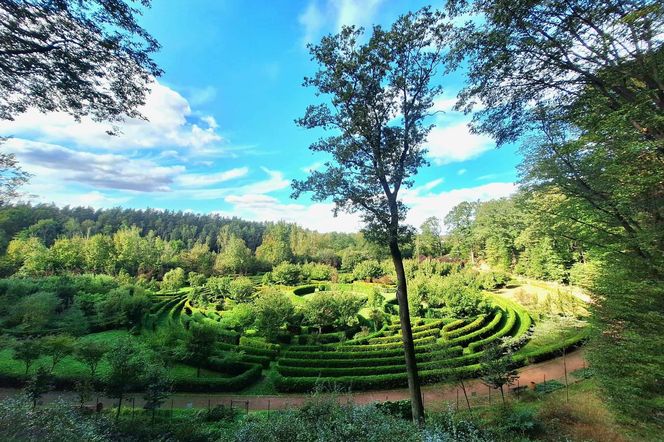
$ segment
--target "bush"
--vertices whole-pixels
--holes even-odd
[[[491,333],[498,325],[502,321],[503,313],[502,311],[497,311],[491,321],[483,327],[467,334],[452,339],[447,342],[450,345],[465,345],[483,337]]]
[[[314,293],[318,287],[318,285],[312,284],[311,285],[307,285],[296,287],[293,291],[293,293],[297,296],[301,296],[309,294]]]
[[[468,346],[469,351],[473,352],[480,348],[483,348],[501,338],[510,334],[514,328],[516,324],[517,320],[517,313],[513,310],[509,309],[505,312],[507,316],[501,328],[497,331],[491,335],[483,339],[478,340],[470,343]]]
[[[419,442],[421,439],[418,428],[411,422],[381,412],[374,405],[360,406],[352,404],[340,405],[333,399],[314,398],[313,400],[296,409],[272,413],[269,418],[260,415],[250,416],[235,430],[229,441],[244,442],[290,442],[296,440],[300,442],[337,441],[348,441],[359,442],[384,441]],[[297,434],[297,439],[294,438],[294,430]]]
[[[378,261],[372,260],[367,260],[359,263],[354,267],[353,272],[353,278],[357,280],[371,281],[380,277],[385,274],[382,267]]]
[[[271,276],[272,281],[277,284],[288,285],[294,285],[302,280],[302,272],[300,266],[286,262],[282,262],[282,263],[276,266],[272,269]]]
[[[336,274],[336,269],[329,265],[316,263],[306,263],[301,266],[301,271],[303,279],[309,280],[328,281],[332,279],[334,274]]]
[[[186,280],[185,273],[183,269],[179,267],[171,270],[164,274],[162,281],[161,286],[162,291],[171,292],[175,292],[184,287]]]
[[[247,277],[238,277],[230,282],[228,289],[229,293],[229,297],[237,302],[247,302],[251,299],[255,292],[255,288],[253,283],[251,279]]]
[[[378,410],[388,415],[392,416],[406,420],[412,420],[412,411],[411,404],[410,400],[400,400],[396,401],[388,401],[376,403],[375,405]]]

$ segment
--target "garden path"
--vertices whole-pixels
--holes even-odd
[[[251,411],[283,409],[300,406],[312,397],[308,394],[289,394],[254,396],[220,393],[178,393],[172,395],[163,408],[204,408],[221,404]],[[518,386],[533,388],[535,384],[553,380],[564,382],[566,364],[568,373],[586,366],[584,350],[580,349],[567,354],[565,360],[561,357],[524,367],[519,370]],[[456,406],[457,397],[461,407],[466,406],[461,389],[449,384],[422,386],[425,406],[429,409],[440,409],[449,405]],[[409,395],[408,389],[393,389],[391,390],[378,390],[337,395],[340,402],[353,402],[360,404],[408,399]],[[498,390],[491,391],[477,378],[465,382],[469,398],[473,404],[500,400]],[[60,397],[72,401],[78,400],[73,392],[52,392],[44,396],[44,402],[50,402]],[[17,395],[21,390],[11,389],[0,389],[0,398]],[[106,407],[113,406],[114,400],[100,397],[92,399],[92,406],[97,399]],[[135,395],[135,407],[142,407],[144,401],[140,395]],[[516,384],[511,386],[508,396],[516,394]],[[131,407],[132,400],[130,399],[124,403]],[[574,378],[569,375],[569,382],[574,382]]]

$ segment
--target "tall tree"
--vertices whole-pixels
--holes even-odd
[[[469,112],[475,104],[489,105],[474,114],[475,130],[491,134],[501,144],[529,137],[523,147],[525,159],[520,169],[525,187],[549,203],[538,207],[543,216],[551,220],[556,235],[593,251],[602,266],[591,288],[595,296],[592,319],[597,331],[589,356],[610,404],[631,417],[655,419],[663,414],[660,351],[664,334],[664,201],[664,84],[661,73],[664,68],[664,8],[660,2],[645,0],[553,0],[534,2],[449,0],[446,8],[453,14],[477,17],[460,28],[451,59],[467,68],[467,83],[456,106]]]
[[[136,16],[142,12],[138,6],[149,7],[150,0],[85,0],[8,0],[0,2],[0,119],[12,119],[32,106],[42,111],[64,111],[78,118],[89,115],[96,121],[120,121],[124,116],[141,117],[137,107],[144,103],[149,83],[162,73],[151,57],[159,47],[157,41],[137,23]]]
[[[214,325],[206,324],[200,324],[193,322],[186,336],[184,343],[184,349],[188,358],[196,365],[197,371],[197,377],[200,377],[201,368],[205,365],[210,357],[213,353],[215,343],[219,337],[218,329]]]
[[[442,234],[440,224],[440,220],[436,217],[429,217],[424,221],[420,227],[420,233],[416,236],[415,253],[417,257],[421,256],[432,257],[438,257],[444,255],[444,249],[442,241]]]
[[[444,223],[447,228],[452,249],[451,253],[458,257],[468,257],[473,264],[475,261],[477,249],[473,237],[473,225],[479,204],[479,200],[474,202],[463,202],[451,209],[444,219]]]
[[[413,416],[416,421],[423,421],[424,417],[408,307],[406,280],[400,245],[412,235],[412,229],[403,224],[407,209],[399,197],[400,190],[411,186],[413,177],[426,162],[422,146],[430,129],[424,122],[433,103],[433,98],[441,92],[441,87],[431,85],[443,58],[442,51],[448,30],[441,13],[426,8],[399,17],[389,30],[375,25],[366,43],[361,43],[365,30],[346,26],[339,34],[325,37],[317,44],[309,48],[313,58],[322,68],[312,77],[305,79],[304,85],[315,87],[319,93],[331,96],[330,103],[309,106],[298,124],[303,127],[336,130],[335,135],[320,140],[309,147],[313,152],[325,152],[333,156],[323,171],[313,171],[305,181],[293,181],[294,198],[305,192],[312,192],[314,201],[331,199],[335,202],[335,213],[341,210],[360,213],[365,224],[364,234],[370,241],[388,246],[397,273],[397,294]]]
[[[105,387],[106,393],[109,397],[118,399],[118,406],[115,418],[117,422],[120,415],[123,400],[127,392],[141,384],[142,377],[148,362],[145,356],[144,349],[138,345],[130,338],[123,338],[115,343],[105,355],[108,363],[108,369],[105,376]]]

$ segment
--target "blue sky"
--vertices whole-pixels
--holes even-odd
[[[84,119],[80,124],[64,114],[42,114],[31,110],[12,122],[0,121],[0,134],[13,137],[4,148],[16,154],[24,168],[34,175],[26,190],[34,201],[97,207],[118,206],[211,212],[257,220],[286,220],[323,231],[354,231],[360,226],[355,215],[331,216],[331,204],[289,199],[291,179],[304,177],[307,171],[320,166],[325,157],[312,155],[307,146],[321,134],[296,127],[293,120],[303,115],[306,105],[318,102],[313,90],[302,87],[303,77],[317,70],[305,48],[306,42],[316,42],[323,35],[337,31],[342,24],[370,25],[376,23],[388,26],[399,15],[426,3],[411,1],[365,0],[249,1],[198,0],[194,1],[158,0],[141,18],[142,25],[160,41],[162,48],[155,58],[166,73],[154,84],[143,112],[150,122],[129,120],[121,125],[122,135],[113,138],[104,133],[109,126]],[[427,216],[443,217],[452,206],[464,200],[504,197],[513,191],[519,157],[512,146],[496,149],[489,138],[470,134],[466,124],[470,117],[451,111],[455,95],[462,85],[463,72],[438,79],[446,91],[436,102],[436,108],[446,111],[437,116],[427,144],[431,166],[420,171],[415,186],[402,196],[411,209],[407,221],[418,226]]]

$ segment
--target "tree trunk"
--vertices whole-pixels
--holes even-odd
[[[469,400],[463,379],[460,379],[460,383],[462,388],[467,405],[468,410],[471,411],[471,408]]]
[[[502,401],[503,404],[505,404],[505,400],[503,386],[502,384],[500,387],[500,389]]]
[[[117,409],[115,421],[118,422],[121,410],[122,401],[123,399],[123,397],[122,393],[119,397],[118,409]]]
[[[407,288],[405,272],[401,253],[397,242],[393,240],[390,244],[390,251],[395,268],[397,277],[397,299],[399,307],[399,313],[407,374],[408,383],[411,399],[411,404],[413,419],[417,424],[424,424],[424,410],[417,368],[412,332],[407,295]]]

